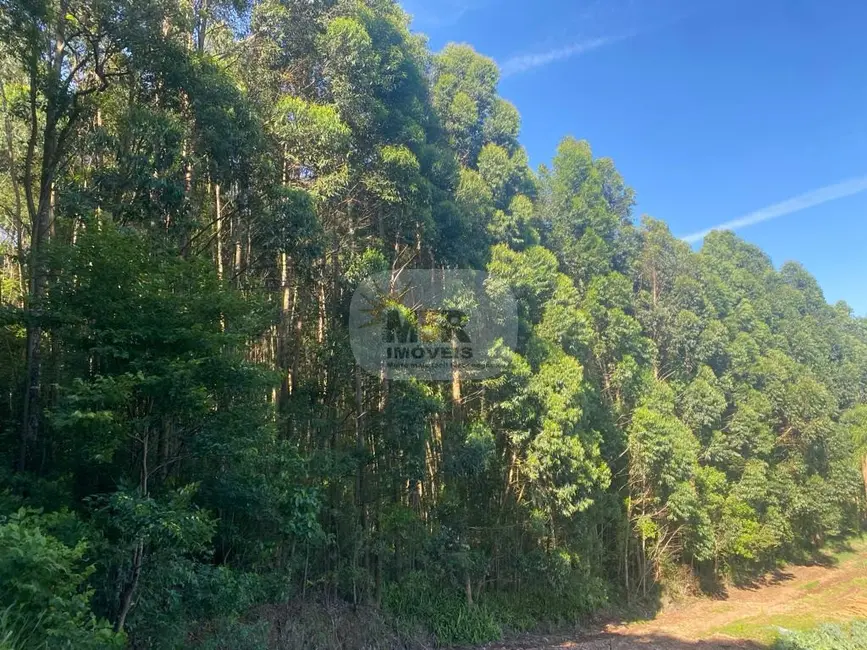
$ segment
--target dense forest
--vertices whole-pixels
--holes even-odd
[[[0,275],[0,648],[260,648],[269,633],[257,612],[288,603],[342,603],[384,615],[402,629],[423,628],[443,643],[484,641],[546,621],[574,621],[605,606],[657,598],[666,585],[722,582],[813,551],[831,538],[859,529],[864,506],[867,444],[867,323],[843,303],[828,305],[816,281],[796,262],[777,269],[762,251],[727,232],[712,232],[697,252],[671,234],[664,222],[633,214],[634,196],[610,159],[594,157],[588,142],[565,137],[548,165],[532,171],[519,140],[520,115],[498,92],[497,64],[464,44],[433,53],[392,0],[0,0]],[[355,287],[372,273],[405,269],[477,269],[516,296],[519,311],[518,346],[499,351],[505,371],[494,378],[392,381],[359,368],[349,346],[349,304]]]

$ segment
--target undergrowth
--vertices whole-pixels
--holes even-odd
[[[501,639],[504,634],[534,630],[541,625],[561,626],[577,624],[584,618],[607,604],[605,585],[600,581],[586,580],[558,588],[523,588],[515,592],[488,592],[479,597],[473,605],[468,604],[464,593],[458,588],[449,589],[438,586],[420,573],[413,573],[399,583],[390,585],[386,590],[383,605],[385,610],[400,622],[425,628],[441,644],[480,644]]]
[[[385,592],[383,603],[384,608],[399,621],[405,624],[414,624],[424,626],[442,644],[478,644],[500,639],[503,631],[492,610],[484,603],[469,606],[459,590],[439,589],[421,573],[413,573],[399,583],[389,585]]]

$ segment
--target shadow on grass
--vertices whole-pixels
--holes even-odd
[[[542,636],[519,639],[509,643],[485,646],[485,650],[722,650],[726,649],[755,650],[769,650],[769,646],[748,640],[728,639],[697,641],[687,641],[660,634],[625,636],[613,634],[601,634],[587,637],[550,637]]]
[[[728,598],[728,591],[726,583],[718,576],[708,572],[703,572],[698,574],[698,585],[702,594],[715,600],[724,600]]]
[[[796,576],[792,573],[779,568],[775,568],[762,575],[748,574],[733,577],[733,584],[738,588],[751,591],[756,591],[760,589],[785,583],[793,580]]]
[[[719,640],[696,641],[692,642],[673,638],[665,635],[654,634],[641,636],[602,639],[598,642],[574,645],[574,650],[694,650],[714,650],[733,649],[737,648],[743,650],[769,650],[769,646],[758,643],[754,641],[729,639]]]
[[[852,555],[862,550],[865,540],[865,533],[828,539],[821,548],[803,551],[792,560],[792,564],[808,566],[820,566],[828,568],[835,567]]]
[[[864,543],[864,536],[829,539],[821,548],[805,549],[791,553],[787,561],[787,567],[799,566],[831,568],[836,567],[850,555],[857,553],[859,549],[852,543]],[[749,566],[734,570],[731,576],[731,585],[743,589],[753,590],[786,582],[794,578],[793,574],[785,570],[786,566],[775,566],[771,564],[763,566],[759,565]],[[716,576],[701,576],[701,589],[704,594],[724,600],[727,596],[725,585],[720,582]]]

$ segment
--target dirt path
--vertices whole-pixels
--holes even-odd
[[[732,588],[721,598],[696,600],[678,608],[665,611],[652,621],[623,625],[610,625],[598,635],[581,639],[534,638],[495,647],[490,650],[721,650],[725,648],[740,648],[757,650],[766,648],[781,631],[807,629],[824,622],[843,621],[867,617],[867,543],[862,541],[853,543],[851,550],[837,554],[827,566],[792,566],[768,576],[758,583],[747,588]]]

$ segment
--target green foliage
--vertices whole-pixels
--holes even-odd
[[[824,625],[808,632],[792,633],[784,633],[778,641],[773,646],[774,650],[862,650],[867,648],[867,623],[857,621],[847,625]]]
[[[469,605],[458,590],[443,590],[431,583],[429,577],[422,574],[409,574],[400,582],[389,586],[384,595],[383,606],[400,621],[408,623],[419,623],[427,627],[440,643],[449,645],[456,644],[471,644],[476,645],[500,639],[502,630],[494,615],[485,604]]]
[[[95,617],[89,607],[93,591],[87,588],[87,581],[95,566],[84,563],[88,545],[82,541],[71,547],[44,532],[40,513],[22,509],[0,522],[0,582],[3,586],[0,606],[3,612],[0,642],[11,648],[38,647],[96,649],[124,647],[124,636],[114,633],[108,623]]]
[[[581,574],[570,573],[562,584],[555,586],[531,586],[516,592],[493,593],[482,601],[493,614],[504,630],[517,631],[531,631],[542,622],[555,625],[570,626],[579,624],[609,604],[608,588],[603,579],[589,579]]]

